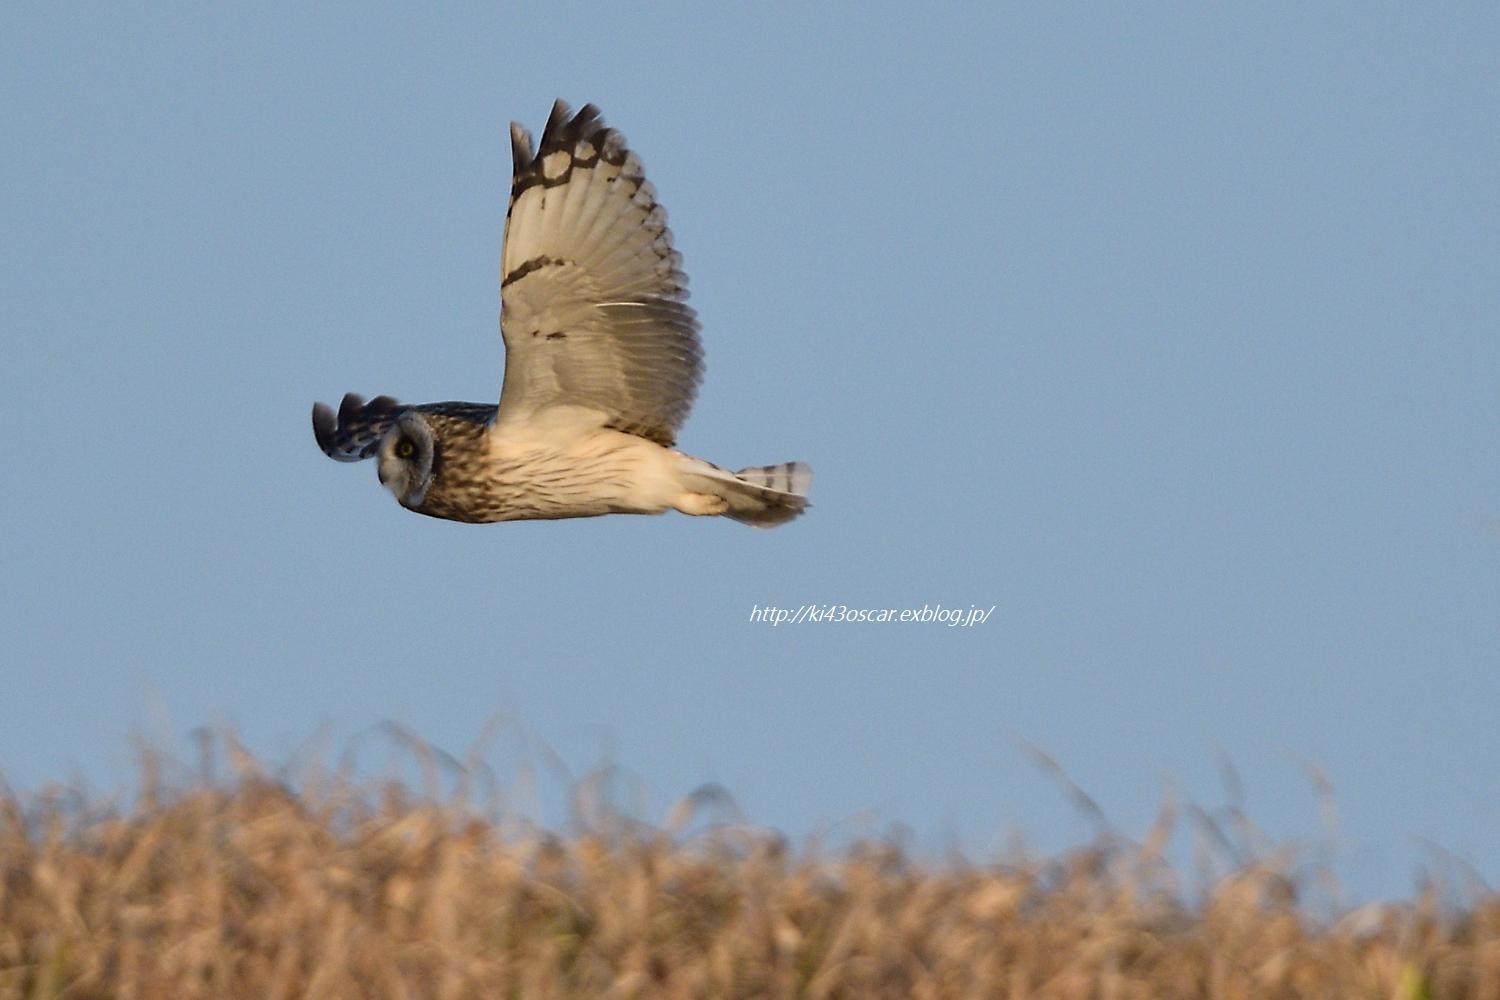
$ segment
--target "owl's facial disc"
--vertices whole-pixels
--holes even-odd
[[[377,470],[380,481],[397,499],[403,506],[414,508],[422,504],[431,485],[435,444],[430,428],[420,414],[408,411],[389,429],[381,442],[377,457]]]

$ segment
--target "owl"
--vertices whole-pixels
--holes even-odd
[[[512,123],[513,172],[500,269],[501,320],[506,363],[498,405],[461,402],[402,405],[389,396],[346,395],[337,411],[319,402],[311,410],[315,440],[327,456],[346,463],[374,457],[379,480],[404,508],[433,517],[472,523],[676,511],[768,527],[791,521],[806,509],[812,469],[800,461],[731,471],[673,448],[704,371],[696,314],[687,304],[687,281],[662,208],[636,154],[591,104],[574,113],[560,100],[555,103],[534,153],[530,134]]]

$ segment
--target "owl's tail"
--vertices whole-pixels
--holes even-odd
[[[693,489],[722,498],[729,505],[722,515],[738,522],[764,528],[778,526],[794,519],[810,507],[807,498],[812,479],[812,468],[804,462],[787,462],[769,466],[751,467],[732,472],[697,459],[690,459],[692,466],[687,477]]]

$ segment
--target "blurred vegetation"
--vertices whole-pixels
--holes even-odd
[[[232,774],[176,773],[157,755],[145,754],[139,793],[129,805],[99,805],[67,789],[0,799],[0,997],[34,998],[949,997],[1125,998],[1210,997],[1500,998],[1500,898],[1475,884],[1459,899],[1432,886],[1408,900],[1327,912],[1326,872],[1281,849],[1236,858],[1225,870],[1187,880],[1161,856],[1179,820],[1169,805],[1141,844],[1102,831],[1094,843],[1055,858],[992,864],[918,859],[891,840],[865,841],[837,851],[788,845],[780,835],[739,822],[705,822],[724,794],[709,787],[681,802],[657,828],[626,819],[599,802],[580,803],[574,832],[562,836],[506,819],[472,801],[468,785],[442,790],[309,768],[294,781],[272,774],[225,736]],[[1235,831],[1200,813],[1195,817],[1207,848],[1233,854]]]

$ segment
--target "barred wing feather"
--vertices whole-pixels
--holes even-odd
[[[588,419],[671,446],[691,407],[703,370],[695,313],[686,303],[686,282],[665,216],[639,162],[620,133],[605,126],[598,110],[590,104],[573,116],[561,100],[554,107],[534,156],[528,132],[512,124],[514,171],[501,268],[502,332],[506,347],[506,369],[496,422],[498,428],[516,426],[553,407],[580,407]]]

